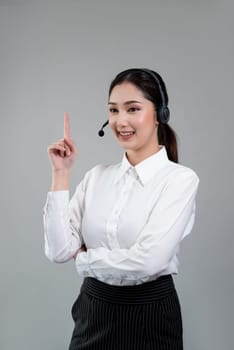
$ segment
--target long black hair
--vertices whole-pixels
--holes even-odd
[[[162,97],[159,88],[158,84],[154,78],[148,73],[144,69],[138,68],[133,68],[122,71],[118,74],[112,81],[110,85],[108,94],[109,98],[114,87],[124,82],[129,82],[133,84],[142,91],[145,98],[151,101],[154,105],[156,111],[158,106],[162,104]],[[178,163],[178,154],[177,137],[175,131],[167,124],[169,123],[164,124],[159,122],[158,129],[158,141],[160,145],[165,145],[168,157],[172,162]],[[164,82],[161,76],[155,71],[151,70],[153,74],[157,75],[159,81],[166,105],[168,104],[168,96],[166,87]]]

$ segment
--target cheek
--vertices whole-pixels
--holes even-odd
[[[108,119],[109,123],[108,124],[111,129],[114,130],[115,128],[115,122],[113,118],[110,118]]]
[[[152,130],[150,129],[155,128],[155,122],[153,118],[152,119],[152,115],[145,115],[138,119],[138,124],[137,122],[138,127],[142,130],[142,132],[149,130]]]

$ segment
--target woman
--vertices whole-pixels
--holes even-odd
[[[72,315],[75,325],[70,344],[69,350],[81,349],[136,350],[152,349],[183,350],[183,330],[180,303],[172,276],[178,273],[178,254],[181,240],[191,232],[195,216],[195,201],[200,179],[194,170],[178,163],[176,134],[168,124],[169,116],[168,97],[164,81],[159,74],[152,70],[133,68],[119,73],[112,82],[109,89],[109,117],[99,133],[102,137],[104,126],[108,124],[120,146],[124,149],[122,161],[114,165],[107,165],[98,164],[87,172],[69,202],[69,180],[73,163],[78,153],[75,143],[70,136],[70,127],[68,114],[64,114],[64,137],[47,148],[52,167],[52,183],[44,209],[45,253],[50,260],[56,262],[65,262],[73,258],[79,275],[84,277],[80,292],[72,308]]]

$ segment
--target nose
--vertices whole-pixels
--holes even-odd
[[[120,112],[117,118],[116,124],[118,125],[116,126],[123,126],[128,125],[128,117],[126,112],[125,111],[121,111],[123,112]]]

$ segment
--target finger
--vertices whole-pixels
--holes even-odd
[[[71,151],[70,142],[66,140],[64,139],[66,138],[63,138],[61,139],[57,142],[53,144],[57,144],[63,146],[65,150],[69,149],[71,153]]]
[[[57,142],[50,144],[48,148],[52,148],[58,146],[62,147],[65,151],[65,143],[61,141],[59,142]]]
[[[70,144],[71,143],[66,140],[64,138],[63,141],[59,142],[59,144],[63,145],[66,151],[66,154],[69,155],[72,153],[72,148]]]
[[[67,156],[70,156],[71,155],[71,151],[69,147],[65,142],[64,144],[65,148],[66,152],[65,152]]]
[[[66,111],[64,114],[64,138],[69,139],[70,139],[70,122],[69,115]]]
[[[64,158],[65,156],[65,151],[63,149],[62,151],[58,151],[60,152],[60,156]]]
[[[61,151],[65,151],[65,147],[61,145],[57,144],[54,144],[50,146],[49,145],[48,150],[49,152],[53,152],[55,150]]]
[[[71,151],[75,153],[73,154],[78,154],[78,149],[75,142],[74,143],[73,139],[70,138],[69,140],[67,139],[64,140],[65,144],[67,144]]]
[[[67,145],[64,140],[64,139],[60,141],[59,141],[53,144],[57,144],[64,147]]]

